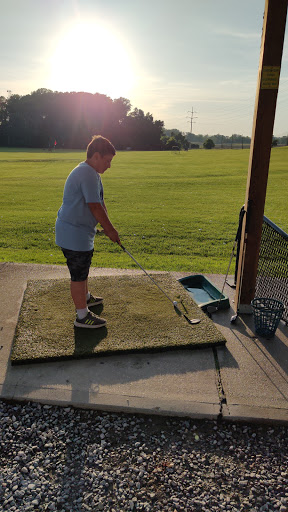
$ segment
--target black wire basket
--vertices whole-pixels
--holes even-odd
[[[285,308],[284,304],[280,301],[272,298],[254,298],[251,303],[253,313],[255,329],[256,333],[261,336],[267,338],[273,337],[277,329],[284,312]]]

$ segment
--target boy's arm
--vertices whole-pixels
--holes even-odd
[[[119,236],[117,231],[112,224],[109,219],[105,204],[102,207],[101,203],[88,203],[90,209],[92,213],[96,219],[102,226],[106,235],[114,242],[121,243],[120,240]]]

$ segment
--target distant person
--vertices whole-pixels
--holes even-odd
[[[114,147],[108,139],[99,135],[93,137],[87,148],[87,159],[72,170],[67,179],[64,187],[63,202],[58,212],[56,223],[56,243],[63,251],[71,277],[71,294],[76,310],[76,318],[73,326],[85,328],[100,328],[106,325],[106,320],[92,313],[88,308],[102,303],[103,297],[95,297],[88,291],[88,276],[94,249],[94,241],[97,223],[101,224],[106,235],[114,242],[121,243],[118,233],[110,221],[104,200],[101,176],[111,166],[111,162],[116,152]]]

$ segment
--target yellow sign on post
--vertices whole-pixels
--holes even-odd
[[[261,89],[278,89],[279,84],[280,72],[280,66],[263,66],[262,72],[261,83]]]

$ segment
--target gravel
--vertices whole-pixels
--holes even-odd
[[[102,511],[116,512],[143,511],[208,511],[247,511],[288,512],[288,493],[287,426],[255,425],[193,420],[189,419],[117,414],[58,407],[31,403],[23,404],[0,402],[0,510],[12,512],[33,511],[91,512]]]

